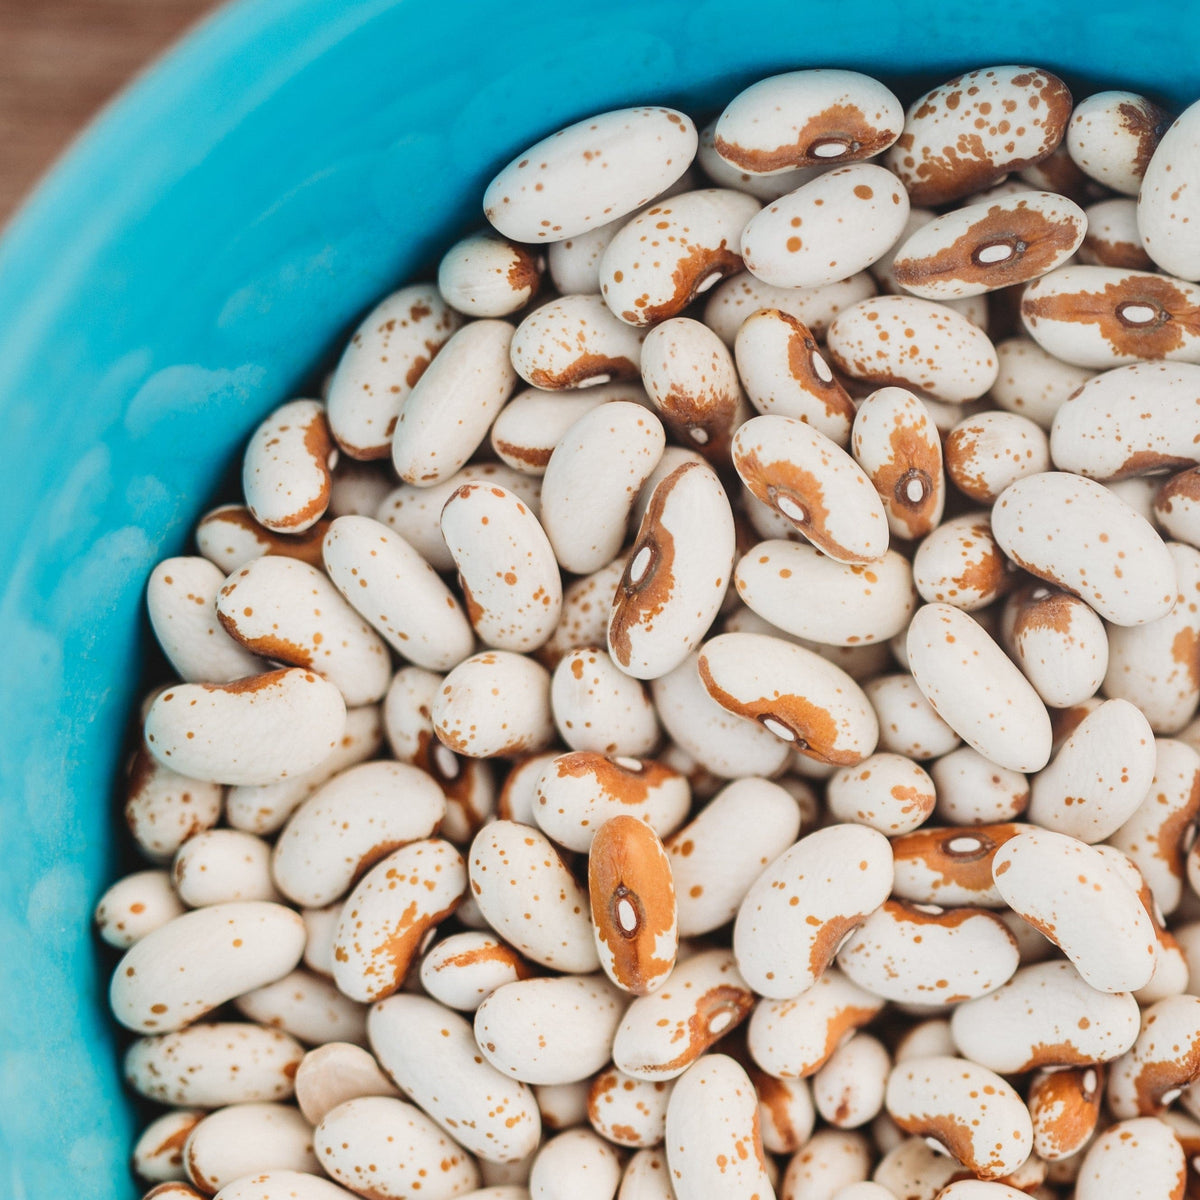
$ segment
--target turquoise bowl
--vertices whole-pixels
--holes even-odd
[[[986,5],[877,1],[799,4],[792,0],[582,0],[555,6],[540,0],[243,0],[217,14],[124,95],[70,152],[0,241],[0,425],[6,438],[9,515],[0,525],[4,585],[0,697],[0,1194],[15,1200],[135,1196],[127,1161],[135,1114],[119,1078],[118,1043],[104,1013],[108,963],[90,931],[90,910],[122,854],[114,783],[148,641],[140,598],[155,558],[186,549],[189,528],[259,417],[308,379],[373,299],[434,261],[439,246],[480,220],[478,201],[488,177],[514,153],[552,129],[601,109],[662,100],[705,115],[753,78],[801,65],[853,66],[880,73],[906,92],[974,66],[1016,61],[1052,67],[1082,89],[1101,83],[1142,89],[1180,106],[1200,94],[1200,27],[1186,5],[1150,0],[1007,0]]]

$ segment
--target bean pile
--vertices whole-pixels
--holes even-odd
[[[322,396],[283,403],[254,432],[244,456],[244,498],[200,519],[194,555],[164,560],[148,584],[149,620],[178,679],[146,697],[124,814],[149,867],[115,883],[96,911],[101,937],[124,952],[112,978],[111,1010],[135,1037],[124,1059],[129,1086],[167,1108],[138,1139],[132,1165],[159,1200],[447,1200],[1055,1200],[1179,1200],[1200,1184],[1200,648],[1200,104],[1177,117],[1126,91],[1073,99],[1046,70],[1002,65],[952,79],[904,108],[884,85],[848,70],[797,70],[749,86],[705,130],[667,107],[598,114],[537,143],[495,176],[482,202],[491,227],[452,246],[436,276],[386,296],[354,332]]]

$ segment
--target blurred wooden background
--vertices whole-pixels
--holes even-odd
[[[0,0],[0,225],[92,114],[139,70],[215,4],[215,0]]]

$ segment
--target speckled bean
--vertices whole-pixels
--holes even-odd
[[[976,750],[1002,767],[1020,771],[1039,770],[1049,759],[1051,747],[1051,723],[1041,700],[1026,679],[976,621],[961,611],[946,604],[931,604],[919,609],[910,624],[907,639],[909,663],[918,686],[935,710]]]
[[[575,573],[595,572],[610,562],[621,549],[631,510],[639,490],[661,458],[666,436],[658,418],[640,405],[625,401],[613,401],[587,413],[566,431],[552,454],[544,476],[542,490],[542,524],[561,566]]]
[[[1151,921],[1126,879],[1098,851],[1075,838],[1032,826],[1000,847],[992,862],[996,886],[1010,907],[1062,949],[1086,982],[1096,990],[1114,993],[1135,990],[1149,981],[1154,971],[1157,946]]]
[[[1058,961],[1022,967],[1003,987],[987,996],[958,1005],[951,1018],[951,1029],[958,1052],[975,1063],[1008,1076],[1043,1067],[1086,1066],[1110,1061],[1124,1054],[1134,1043],[1138,1029],[1138,1004],[1129,992],[1106,994],[1089,986],[1070,963]]]
[[[906,559],[891,549],[874,564],[845,565],[823,555],[816,547],[782,540],[761,542],[738,560],[733,577],[739,596],[748,607],[781,630],[810,641],[837,646],[856,646],[885,641],[905,629],[915,606],[912,569]]]
[[[747,1045],[752,1058],[768,1074],[782,1078],[803,1078],[813,1075],[830,1057],[849,1032],[868,1023],[884,1008],[884,1002],[854,983],[835,967],[829,967],[811,988],[792,999],[780,1000],[764,999],[756,1005],[747,1030]]]
[[[1022,773],[998,767],[971,747],[961,747],[937,759],[929,768],[937,795],[935,811],[939,819],[959,826],[975,826],[1008,821],[1021,814],[1028,806],[1030,795],[1029,782]]]
[[[1137,196],[1148,163],[1171,121],[1171,114],[1143,96],[1129,91],[1101,91],[1076,104],[1066,131],[1065,144],[1072,159],[1087,175],[1122,195]]]
[[[888,533],[884,508],[868,476],[846,452],[811,426],[788,417],[769,415],[752,418],[737,431],[732,445],[733,462],[742,481],[758,500],[777,511],[822,552],[839,562],[851,564],[873,563],[887,551]]]
[[[676,1200],[724,1200],[753,1195],[770,1200],[775,1196],[765,1165],[757,1114],[757,1099],[753,1086],[742,1067],[726,1055],[714,1054],[701,1058],[679,1079],[671,1093],[666,1115],[665,1148]]]
[[[1051,1164],[1071,1157],[1082,1150],[1095,1132],[1103,1096],[1103,1070],[1092,1066],[1042,1071],[1035,1074],[1029,1085],[1028,1102],[1033,1128],[1034,1153]]]
[[[713,287],[723,278],[743,269],[740,247],[743,227],[762,207],[755,198],[731,189],[703,189],[671,197],[633,218],[617,233],[603,254],[599,269],[601,292],[611,312],[629,325],[646,326],[679,314],[697,296]]]
[[[1032,1150],[1032,1129],[1029,1113],[1019,1095],[998,1074],[960,1058],[934,1057],[900,1063],[893,1071],[887,1085],[886,1103],[889,1114],[904,1131],[937,1140],[957,1159],[985,1181],[1000,1178],[1022,1166]],[[962,1117],[967,1113],[973,1114],[969,1124]]]
[[[175,673],[186,682],[225,683],[261,672],[265,664],[229,637],[217,620],[216,601],[224,578],[218,568],[206,559],[199,557],[177,557],[163,560],[153,569],[147,587],[147,607],[152,628]]]
[[[590,908],[597,953],[606,976],[623,992],[635,995],[648,995],[663,986],[674,966],[678,944],[678,931],[675,890],[670,861],[654,829],[648,824],[630,815],[619,815],[602,824],[589,848],[588,873]]]
[[[708,466],[688,461],[674,470],[655,487],[613,600],[607,635],[608,649],[618,668],[639,679],[658,679],[679,668],[703,638],[721,606],[731,574],[735,548],[734,521],[726,494],[717,474]]]
[[[540,1116],[531,1088],[503,1075],[481,1057],[470,1026],[462,1016],[425,997],[401,994],[389,997],[372,1007],[367,1021],[370,1043],[381,1065],[411,1101],[470,1152],[487,1161],[504,1163],[522,1160],[537,1146],[541,1130]]]
[[[216,613],[224,629],[241,645],[265,658],[318,673],[336,687],[350,707],[379,701],[388,687],[392,666],[384,641],[343,598],[323,572],[298,560],[270,555],[252,561],[227,579],[217,598]],[[360,522],[368,519],[349,516],[338,521]]]
[[[279,904],[255,901],[213,905],[177,917],[146,936],[127,951],[113,974],[109,1003],[118,1021],[135,1032],[174,1032],[227,1001],[288,974],[299,962],[305,938],[304,924],[297,914]]]
[[[589,852],[594,837],[604,823],[624,813],[647,823],[661,838],[670,835],[686,817],[692,796],[686,778],[660,762],[619,756],[611,758],[594,751],[578,751],[551,758],[536,780],[531,817],[538,826],[566,850]]]
[[[1117,699],[1106,701],[1087,715],[1062,745],[1052,762],[1033,779],[1028,817],[1037,824],[1088,843],[1100,842],[1112,835],[1137,811],[1152,783],[1156,767],[1156,749],[1152,730],[1141,711],[1125,700]]]
[[[873,164],[858,163],[828,171],[763,208],[748,221],[742,234],[741,251],[746,268],[763,281],[778,287],[816,287],[846,279],[882,257],[903,234],[910,204],[904,187],[891,172]]]
[[[661,740],[658,722],[644,684],[619,670],[605,649],[593,647],[571,651],[562,657],[552,673],[551,702],[556,726],[563,741],[574,750],[638,757],[652,752]]]
[[[441,823],[447,807],[439,785],[420,769],[403,763],[382,761],[361,764],[339,774],[322,786],[295,811],[275,844],[271,871],[278,886],[295,904],[315,908],[323,907],[342,897],[366,870],[388,854],[406,844],[431,836]]]
[[[107,889],[97,904],[94,915],[97,930],[104,941],[117,949],[124,950],[184,912],[184,906],[173,887],[170,872],[163,870],[146,870],[127,875]]]
[[[853,403],[823,357],[814,334],[796,317],[778,308],[765,308],[751,314],[738,329],[734,345],[737,370],[750,401],[759,413],[784,415],[808,422],[840,446],[847,445],[855,412]]]
[[[882,1109],[886,1085],[891,1068],[891,1058],[881,1041],[867,1034],[857,1033],[840,1046],[815,1075],[812,1084],[813,1097],[817,1110],[826,1121],[840,1129],[857,1129],[873,1120]]]
[[[982,397],[997,379],[998,363],[994,347],[987,335],[954,309],[941,304],[911,296],[883,296],[859,302],[840,313],[829,327],[827,348],[834,365],[854,379],[881,386],[894,385],[926,393],[933,399],[951,403],[962,403]]]
[[[590,1130],[574,1129],[558,1135],[544,1144],[534,1158],[529,1177],[529,1194],[532,1200],[612,1200],[622,1177],[622,1157],[604,1140]]]
[[[910,674],[889,674],[875,677],[864,684],[864,691],[877,715],[879,726],[878,750],[898,754],[917,760],[935,758],[953,751],[960,743],[959,735],[936,713]]]
[[[248,1023],[199,1023],[174,1033],[137,1039],[125,1053],[122,1073],[129,1086],[147,1099],[170,1105],[215,1108],[244,1102],[284,1100],[294,1093],[293,1079],[304,1052],[298,1041],[283,1032]]]
[[[280,1169],[267,1171],[245,1176],[226,1185],[216,1196],[221,1200],[351,1200],[355,1193],[349,1192],[323,1177],[306,1173]]]
[[[1085,214],[1073,201],[1050,192],[1029,191],[987,202],[968,205],[928,222],[908,237],[894,258],[892,269],[896,281],[909,293],[931,300],[944,300],[977,295],[1038,278],[1062,264],[1080,247],[1087,225]]]
[[[1150,525],[1122,500],[1094,481],[1063,472],[1047,472],[1015,481],[998,499],[992,513],[992,533],[1010,559],[1027,571],[1084,599],[1106,620],[1116,625],[1137,625],[1158,620],[1173,608],[1177,591],[1174,563],[1161,539]]]
[[[324,547],[324,563],[331,581],[349,604],[398,652],[418,666],[444,671],[468,656],[475,642],[462,607],[431,566],[403,538],[381,522],[358,514],[336,518],[327,534]]]
[[[1087,233],[1079,251],[1079,261],[1086,264],[1136,270],[1152,270],[1154,264],[1143,248],[1137,226],[1137,202],[1130,198],[1114,198],[1091,205],[1085,210],[1087,221]]]
[[[484,827],[472,843],[468,857],[471,890],[483,914],[494,930],[528,959],[559,971],[586,974],[600,968],[592,936],[587,897],[547,838],[535,828],[500,819]]]
[[[1162,359],[1200,364],[1200,334],[1188,323],[1200,300],[1200,289],[1184,281],[1148,272],[1101,266],[1064,266],[1031,283],[1023,293],[1020,312],[1025,329],[1043,349],[1060,360],[1083,367],[1105,369],[1146,359]]]
[[[942,443],[927,406],[902,387],[883,387],[864,399],[855,418],[852,436],[852,452],[881,497],[891,532],[899,538],[914,539],[929,533],[941,521],[945,499]]]
[[[703,645],[698,660],[699,677],[711,697],[729,713],[758,722],[797,751],[819,761],[839,765],[853,765],[874,751],[879,731],[874,711],[860,688],[844,671],[804,648],[781,639],[750,633],[734,633],[717,636]]]
[[[520,323],[512,337],[511,360],[518,375],[529,384],[547,390],[586,388],[610,383],[636,381],[640,374],[641,346],[645,334],[614,317],[600,296],[593,294],[578,294],[561,297],[537,308]]]
[[[318,1125],[327,1113],[349,1100],[370,1096],[385,1096],[399,1098],[399,1093],[369,1051],[359,1046],[343,1042],[329,1042],[307,1052],[295,1073],[296,1101],[309,1124]]]
[[[860,824],[832,825],[805,836],[765,869],[748,891],[738,911],[733,933],[733,948],[741,974],[757,993],[777,1000],[799,996],[819,979],[845,939],[886,899],[892,888],[891,850],[886,838],[875,830]]]
[[[1018,590],[1004,613],[1004,623],[1012,623],[1005,640],[1014,660],[1046,704],[1058,708],[1068,708],[1095,695],[1110,666],[1110,639],[1103,623],[1093,610],[1079,598],[1038,583]]]
[[[447,304],[470,317],[501,317],[520,310],[532,297],[538,288],[544,261],[524,247],[486,233],[470,235],[451,246],[440,259],[437,275],[438,292]]]
[[[615,1145],[629,1147],[656,1147],[663,1142],[667,1108],[673,1084],[669,1081],[652,1082],[637,1079],[610,1065],[595,1076],[587,1090],[586,1118],[594,1130]]]
[[[613,1063],[624,1072],[641,1080],[663,1081],[678,1077],[712,1045],[746,1018],[754,1006],[754,994],[738,972],[732,952],[720,948],[700,952],[679,962],[666,984],[655,993],[636,998],[626,1010],[613,1041]]]
[[[1138,196],[1137,221],[1144,247],[1161,269],[1186,280],[1200,280],[1200,254],[1193,235],[1200,185],[1196,152],[1200,139],[1200,104],[1192,104],[1166,131],[1146,164]]]
[[[446,676],[432,709],[435,732],[442,743],[457,754],[473,757],[503,756],[543,749],[553,741],[554,733],[549,701],[550,677],[544,667],[529,658],[511,652],[498,650],[477,654],[464,660]]]
[[[665,841],[675,883],[680,934],[689,937],[711,932],[732,919],[758,874],[794,842],[801,828],[800,811],[794,799],[779,785],[757,778],[738,780],[724,787],[691,821]]]
[[[291,1170],[313,1174],[321,1169],[314,1151],[312,1129],[298,1110],[292,1107],[273,1103],[249,1103],[229,1106],[207,1116],[194,1127],[187,1140],[184,1157],[190,1180],[206,1194],[213,1194],[234,1180],[266,1170]]]
[[[998,988],[1010,978],[1020,962],[1017,946],[1005,927],[991,912],[963,907],[950,910],[890,900],[883,904],[847,939],[837,954],[838,967],[857,985],[879,998],[903,1003],[948,1004],[983,995]]]
[[[998,183],[1008,174],[1047,157],[1062,140],[1072,108],[1071,94],[1061,80],[1048,72],[1028,67],[1006,65],[972,71],[926,92],[908,108],[903,132],[883,161],[901,177],[914,204],[929,206],[941,205]]]
[[[490,182],[483,199],[484,215],[506,236],[527,243],[560,241],[629,214],[670,185],[688,168],[698,144],[695,127],[688,117],[669,108],[645,107],[616,110],[586,119],[550,135],[513,160]]]
[[[829,779],[826,791],[826,803],[830,815],[840,821],[853,822],[868,826],[890,837],[907,833],[921,825],[933,811],[936,797],[933,780],[917,763],[900,755],[884,752],[871,755],[855,766],[841,768]]]
[[[331,488],[331,471],[337,455],[331,436],[324,406],[316,400],[295,400],[279,407],[256,429],[248,444],[243,461],[242,484],[249,510],[259,524],[279,533],[301,533],[316,523],[328,507]]]
[[[1127,1052],[1115,1061],[1110,1068],[1106,1093],[1109,1111],[1119,1119],[1158,1116],[1178,1099],[1181,1089],[1200,1076],[1200,997],[1193,995],[1175,995],[1162,1000],[1142,1010],[1140,1030]]]
[[[180,899],[190,908],[244,900],[274,901],[279,898],[272,881],[270,865],[271,847],[266,841],[252,834],[230,829],[215,829],[202,832],[189,839],[176,853],[172,866],[172,880]]]
[[[333,437],[343,451],[354,459],[380,459],[390,455],[393,431],[402,405],[431,360],[463,322],[461,316],[447,305],[435,287],[426,283],[400,289],[385,298],[365,317],[345,347],[328,389],[328,418]]]
[[[965,612],[974,612],[991,604],[1016,583],[1015,571],[992,536],[988,513],[975,511],[946,520],[923,539],[913,557],[912,574],[916,589],[926,602],[948,605]]]
[[[394,529],[438,572],[454,570],[454,562],[440,529],[440,514],[447,500],[462,484],[474,481],[489,482],[513,492],[538,515],[540,511],[540,479],[518,471],[502,463],[469,463],[445,481],[428,487],[403,484],[386,497],[376,514],[378,520]]]
[[[625,1008],[625,998],[601,975],[527,979],[503,984],[482,1001],[474,1015],[474,1036],[482,1054],[500,1073],[531,1084],[563,1084],[584,1080],[609,1062],[614,1035]]]
[[[400,410],[392,440],[392,463],[403,482],[425,487],[446,481],[459,471],[483,441],[497,413],[514,390],[517,376],[509,357],[514,334],[513,327],[503,320],[485,319],[469,323],[451,336],[408,395]]]
[[[154,1183],[182,1180],[186,1178],[183,1157],[184,1148],[188,1135],[205,1115],[201,1109],[170,1109],[147,1125],[136,1141],[131,1157],[131,1168],[139,1178]]]
[[[465,861],[454,847],[439,838],[412,842],[381,859],[365,874],[344,903],[333,943],[333,977],[340,991],[359,1002],[373,1002],[400,988],[428,932],[457,907],[467,887]]]
[[[1048,470],[1050,465],[1049,441],[1041,428],[1029,418],[1006,412],[984,412],[965,419],[957,424],[947,437],[944,450],[946,472],[959,491],[978,504],[992,504],[1004,489],[1018,478]]]
[[[1156,1200],[1183,1194],[1188,1172],[1184,1153],[1170,1126],[1154,1118],[1141,1118],[1116,1123],[1100,1134],[1086,1150],[1079,1172],[1075,1192],[1076,1200],[1103,1200],[1118,1195],[1133,1200]]]
[[[868,1138],[859,1132],[821,1129],[790,1159],[783,1179],[780,1194],[781,1200],[833,1200],[842,1189],[867,1180],[870,1174],[873,1155]]]

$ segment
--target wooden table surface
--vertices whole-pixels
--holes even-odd
[[[194,21],[215,6],[215,0],[0,0],[0,226],[87,120],[120,86],[181,34]]]

